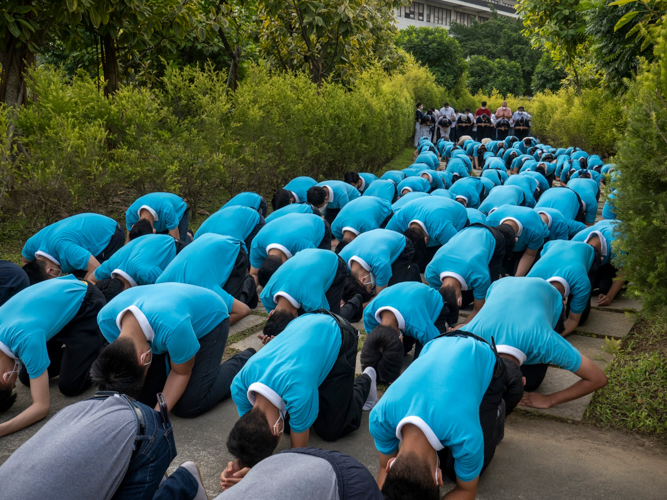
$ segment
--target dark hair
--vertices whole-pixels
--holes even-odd
[[[535,168],[535,172],[537,172],[541,174],[546,177],[546,171],[545,167],[541,164],[540,164]]]
[[[360,178],[360,177],[357,172],[349,171],[344,174],[344,182],[345,182],[349,184],[355,185],[359,182]]]
[[[237,458],[241,467],[253,467],[262,460],[272,455],[278,443],[278,438],[273,434],[265,415],[259,408],[253,408],[252,410],[240,417],[231,430],[226,442],[228,452]]]
[[[137,360],[134,343],[129,338],[118,338],[103,349],[99,356],[94,362],[91,368],[90,375],[93,382],[101,391],[116,391],[134,398],[138,398],[144,385],[145,374],[144,369]]]
[[[293,194],[289,190],[283,189],[278,189],[274,194],[272,198],[272,207],[274,211],[284,207],[292,203]]]
[[[353,241],[348,239],[342,238],[344,239],[340,240],[334,250],[335,253],[338,254],[343,250],[343,248]]]
[[[276,336],[281,333],[295,317],[297,316],[288,311],[282,311],[274,310],[274,312],[269,316],[263,329],[264,336]]]
[[[417,102],[416,106],[417,108],[422,105],[422,102]]]
[[[115,297],[124,291],[124,283],[120,279],[116,278],[109,278],[98,281],[95,286],[101,291],[105,298],[107,302],[111,301]]]
[[[410,227],[403,232],[405,237],[413,242],[414,248],[414,254],[411,262],[420,262],[426,254],[427,249],[427,245],[425,239],[426,235],[423,229],[420,227],[418,228]]]
[[[17,394],[10,386],[5,388],[0,388],[0,413],[4,412],[10,409],[13,405],[17,398]]]
[[[583,157],[578,159],[581,169],[587,169],[588,164],[587,160],[588,159]]]
[[[443,107],[449,106],[449,103],[447,102],[445,102]]]
[[[503,235],[505,241],[504,252],[505,258],[512,255],[516,242],[516,233],[513,227],[508,224],[504,223],[497,226],[496,229],[498,231]]]
[[[28,277],[30,285],[33,285],[47,280],[50,278],[46,272],[46,266],[45,262],[36,259],[24,265],[23,268]]]
[[[260,267],[258,271],[258,283],[263,287],[265,286],[273,275],[282,264],[282,260],[280,257],[273,255],[268,255],[264,260]]]
[[[318,207],[323,204],[324,204],[328,197],[327,191],[324,187],[318,186],[313,186],[307,190],[307,202],[313,206]]]
[[[346,302],[352,299],[355,295],[360,294],[362,297],[362,302],[367,302],[371,300],[372,296],[368,291],[366,287],[361,284],[357,279],[352,276],[347,276],[345,281],[342,299]]]
[[[149,220],[145,219],[139,219],[132,227],[129,234],[129,242],[141,236],[149,234],[153,234],[153,228]]]
[[[360,359],[362,370],[370,366],[375,369],[379,380],[390,383],[395,381],[400,376],[404,354],[404,348],[399,336],[399,331],[389,326],[377,325],[368,335],[361,350]]]
[[[393,463],[391,469],[387,475],[381,491],[385,500],[439,500],[439,487],[435,482],[435,477],[434,472],[414,451],[403,455],[398,456]]]
[[[523,379],[523,375],[518,364],[511,360],[503,358],[499,358],[504,362],[506,372],[505,389],[503,396],[506,404],[506,416],[509,416],[514,409],[522,399],[524,391]]]
[[[481,104],[484,108],[487,104],[487,103],[486,101],[482,101]]]
[[[439,289],[439,292],[443,299],[444,305],[443,307],[447,307],[448,311],[445,315],[445,317],[449,327],[452,327],[458,323],[459,313],[459,309],[458,300],[455,289],[451,286],[444,286]]]
[[[579,172],[579,178],[586,178],[591,179],[592,177],[591,172],[586,169],[581,169]]]

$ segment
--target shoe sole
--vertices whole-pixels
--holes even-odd
[[[193,462],[197,470],[197,474],[198,472],[200,482],[202,485],[203,487],[203,479],[199,468],[196,462]],[[207,500],[209,500],[209,498],[205,488],[202,488],[204,491],[205,496]]]

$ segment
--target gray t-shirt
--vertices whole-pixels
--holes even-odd
[[[282,453],[272,456],[262,461],[250,470],[246,476],[237,484],[220,494],[215,500],[251,499],[258,500],[303,500],[308,499],[329,500],[339,500],[337,480],[335,472],[327,460],[317,457],[299,453]]]
[[[116,397],[111,397],[104,400],[83,401],[69,406],[59,412],[13,454],[0,468],[0,500],[43,500],[47,498],[57,498],[73,500],[110,499],[120,485],[129,465],[137,432],[137,425],[133,412],[125,402]]]

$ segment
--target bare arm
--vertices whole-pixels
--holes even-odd
[[[523,277],[527,275],[531,268],[535,260],[537,254],[537,250],[526,249],[523,256],[522,256],[518,266],[517,271],[515,275],[517,277]]]
[[[625,280],[622,272],[619,272],[616,278],[607,294],[600,294],[598,298],[598,306],[609,306],[615,297],[621,290],[625,282]]]
[[[252,275],[255,281],[256,285],[258,285],[258,269],[253,267],[251,267],[249,273],[251,275]]]
[[[525,393],[520,403],[521,405],[539,408],[549,408],[557,404],[565,403],[581,397],[607,385],[607,378],[603,371],[588,358],[583,355],[580,367],[574,374],[582,378],[571,386],[565,389],[549,395],[544,395],[537,393]]]
[[[473,480],[465,482],[457,479],[455,488],[448,493],[443,497],[443,500],[474,500],[476,496],[477,491],[477,487],[479,476]]]
[[[48,371],[46,369],[43,374],[36,378],[30,380],[30,390],[33,402],[28,408],[12,419],[4,423],[0,424],[0,437],[10,434],[25,428],[38,421],[46,417],[50,408],[49,383]]]
[[[387,474],[386,470],[389,460],[397,456],[397,451],[390,455],[385,455],[381,453],[378,453],[379,457],[380,464],[377,481],[378,486],[381,490],[384,484]]]
[[[570,312],[567,319],[564,321],[564,325],[565,329],[560,335],[564,337],[572,333],[576,328],[579,324],[580,319],[582,315],[582,313],[577,314]]]
[[[95,271],[100,265],[99,261],[91,254],[91,255],[88,261],[87,267],[86,269],[87,273],[84,279],[87,281],[90,281],[94,283],[96,283],[92,281],[94,278],[94,273]]]
[[[466,319],[466,321],[462,324],[466,324],[472,320],[481,309],[485,303],[485,299],[477,300],[479,299],[474,299],[474,303],[472,312],[471,313]]]
[[[178,240],[180,239],[180,234],[179,229],[177,226],[176,228],[169,230],[168,233],[170,235],[175,239]]]
[[[167,404],[167,408],[171,410],[178,402],[185,390],[190,379],[195,360],[195,355],[191,359],[182,364],[170,363],[171,369],[162,392]],[[159,405],[156,405],[155,409],[159,411]]]
[[[250,308],[245,304],[235,299],[233,302],[232,309],[230,312],[230,325],[233,325],[250,314]]]
[[[309,428],[305,431],[300,433],[296,433],[292,431],[290,435],[291,443],[291,448],[300,448],[308,446],[309,434]]]

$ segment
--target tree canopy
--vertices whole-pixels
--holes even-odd
[[[486,94],[490,95],[494,89],[504,96],[509,94],[516,95],[523,95],[524,89],[524,84],[519,63],[502,59],[498,59],[492,60],[482,56],[476,56],[474,55],[469,57],[467,85],[471,93],[475,94],[480,91]]]

